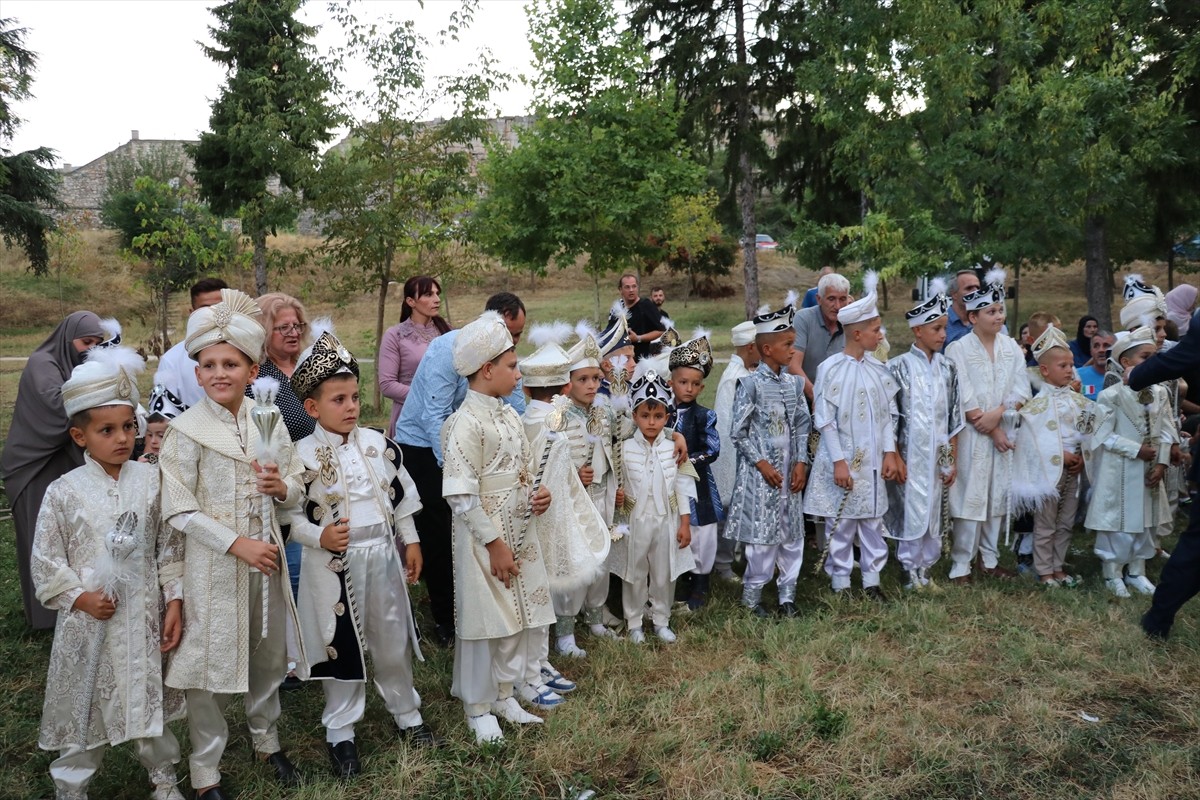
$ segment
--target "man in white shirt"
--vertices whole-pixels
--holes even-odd
[[[163,385],[167,389],[187,407],[195,405],[205,396],[195,377],[195,362],[189,357],[182,340],[160,357],[158,367],[154,377],[154,383]],[[202,279],[192,286],[190,292],[192,313],[201,308],[212,306],[221,302],[221,290],[229,287],[222,279],[209,277]]]

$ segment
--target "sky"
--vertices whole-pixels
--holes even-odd
[[[14,105],[14,111],[23,121],[12,141],[3,146],[15,153],[46,145],[57,152],[59,165],[80,166],[127,142],[135,129],[142,139],[194,139],[207,127],[212,99],[219,95],[225,72],[205,56],[197,41],[209,41],[208,28],[215,20],[209,10],[217,0],[2,0],[0,17],[17,19],[17,26],[29,29],[24,45],[39,57],[30,99]],[[482,0],[473,25],[454,46],[428,48],[428,74],[437,75],[469,69],[481,47],[488,47],[501,68],[514,75],[529,72],[530,59],[523,0]],[[459,0],[426,0],[424,8],[415,0],[361,0],[353,4],[360,22],[383,16],[415,20],[419,31],[433,43]],[[305,22],[322,27],[314,44],[324,52],[341,42],[341,31],[330,21],[325,0],[308,0],[300,15]],[[514,79],[508,92],[494,99],[502,115],[526,114],[530,92]],[[365,73],[351,74],[347,83],[365,82]]]

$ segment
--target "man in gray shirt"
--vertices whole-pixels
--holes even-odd
[[[818,366],[829,356],[843,351],[845,339],[841,324],[837,320],[838,311],[850,302],[850,283],[845,277],[836,273],[829,273],[820,278],[817,288],[817,305],[797,312],[793,323],[796,333],[793,356],[789,368],[790,373],[805,377],[804,392],[811,406],[813,400],[813,386]]]

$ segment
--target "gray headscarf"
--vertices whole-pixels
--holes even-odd
[[[0,460],[0,467],[10,501],[17,497],[48,461],[63,448],[78,449],[69,436],[69,424],[61,397],[61,388],[75,366],[83,362],[84,354],[76,351],[73,340],[91,336],[106,337],[100,318],[90,311],[78,311],[68,316],[30,356],[21,375],[12,421]],[[81,452],[77,461],[82,462]]]

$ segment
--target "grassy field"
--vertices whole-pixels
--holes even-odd
[[[718,584],[710,607],[672,622],[681,639],[673,646],[583,641],[588,659],[557,664],[581,685],[568,703],[546,714],[546,725],[510,734],[503,746],[472,747],[458,703],[449,696],[451,654],[430,644],[415,676],[427,719],[448,745],[437,752],[414,752],[397,743],[388,715],[374,694],[357,735],[366,773],[353,784],[339,784],[327,772],[320,719],[322,692],[315,685],[283,696],[282,740],[311,782],[288,796],[301,800],[413,798],[569,798],[590,787],[602,798],[1100,798],[1200,798],[1200,633],[1196,603],[1184,609],[1169,645],[1150,643],[1136,626],[1145,600],[1115,601],[1104,592],[1089,537],[1078,531],[1070,557],[1072,570],[1086,577],[1083,589],[1042,591],[1028,582],[983,581],[969,588],[901,597],[894,565],[884,573],[884,589],[895,599],[885,607],[831,595],[826,578],[812,575],[816,553],[807,552],[796,621],[759,621],[737,608],[737,588]],[[0,524],[0,799],[50,797],[49,755],[36,749],[50,636],[26,632],[21,614],[10,521]],[[528,278],[488,274],[479,286],[450,290],[451,315],[458,325],[470,318],[493,290],[513,288],[525,299],[532,320],[590,316],[596,304],[590,280],[579,271],[564,271],[529,287]],[[0,255],[0,292],[6,297],[0,325],[0,356],[26,355],[61,317],[56,286],[27,278],[13,258]],[[147,329],[140,291],[98,234],[85,273],[107,277],[63,287],[66,305],[120,315],[135,342]],[[1022,301],[1021,318],[1044,307],[1060,314],[1071,330],[1084,305],[1078,268],[1026,274]],[[293,275],[297,290],[313,312],[333,312],[344,337],[361,357],[369,354],[375,300],[364,295],[341,304]],[[741,299],[681,305],[682,284],[666,279],[667,305],[682,331],[700,323],[714,328],[720,355],[728,351],[728,326],[741,319]],[[229,710],[233,735],[226,757],[227,785],[245,799],[283,796],[249,760],[249,741],[240,707]],[[144,774],[126,746],[110,754],[91,794],[96,798],[144,798]],[[813,274],[772,253],[764,262],[764,300],[778,305],[788,287],[805,288]],[[0,434],[6,433],[20,365],[0,361]],[[902,315],[909,288],[894,286],[888,315],[894,350],[909,345]],[[413,592],[421,624],[430,625],[423,589]],[[1154,265],[1138,265],[1149,280],[1163,279]],[[602,306],[616,296],[606,285]],[[1150,566],[1153,581],[1163,562]]]

